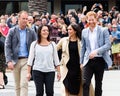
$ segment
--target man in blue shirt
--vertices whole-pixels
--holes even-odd
[[[18,25],[14,27],[9,30],[9,33],[5,41],[5,55],[7,64],[9,69],[13,70],[14,77],[15,81],[15,84],[16,96],[28,96],[28,82],[26,77],[27,73],[27,60],[28,56],[31,43],[35,40],[36,40],[37,36],[35,32],[31,29],[27,28],[28,17],[28,13],[25,11],[21,11],[20,13],[19,11],[18,18]]]

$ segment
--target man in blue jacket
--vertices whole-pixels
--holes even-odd
[[[25,11],[21,11],[20,13],[19,11],[18,18],[18,25],[10,29],[7,38],[6,36],[5,45],[5,51],[6,61],[9,69],[13,70],[14,77],[15,81],[15,84],[16,96],[28,96],[28,82],[26,77],[27,73],[27,62],[30,46],[33,41],[36,40],[37,37],[35,32],[31,29],[27,28],[28,17],[28,13]]]
[[[107,63],[109,69],[112,65],[112,61],[108,53],[108,51],[111,47],[111,43],[109,39],[109,34],[108,30],[102,27],[97,25],[97,16],[95,12],[91,11],[87,13],[86,18],[87,16],[87,21],[90,27],[83,29],[82,34],[82,38],[81,43],[82,43],[80,59],[81,66],[83,69],[83,96],[89,96],[89,88],[93,74],[95,75],[95,96],[102,96],[102,83],[104,71],[105,65]]]

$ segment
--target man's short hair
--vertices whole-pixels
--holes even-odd
[[[21,14],[24,13],[28,14],[28,12],[23,10],[18,13],[18,17],[20,17]]]
[[[89,11],[86,15],[87,19],[89,16],[95,16],[93,17],[97,18],[97,14],[93,11]]]

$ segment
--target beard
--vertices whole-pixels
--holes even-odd
[[[89,23],[89,27],[95,27],[96,26],[96,22],[92,23]]]

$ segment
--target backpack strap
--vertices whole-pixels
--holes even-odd
[[[35,48],[37,43],[37,39],[34,44],[34,56],[35,54]]]
[[[54,42],[52,40],[51,44],[53,48],[53,57],[54,55],[54,43],[53,45]]]
[[[32,67],[34,65],[35,55],[35,48],[37,43],[37,39],[34,44],[34,57]]]
[[[51,44],[53,48],[53,57],[54,57],[55,46],[55,42],[51,41]],[[55,62],[53,58],[53,61],[53,62],[55,66]]]

